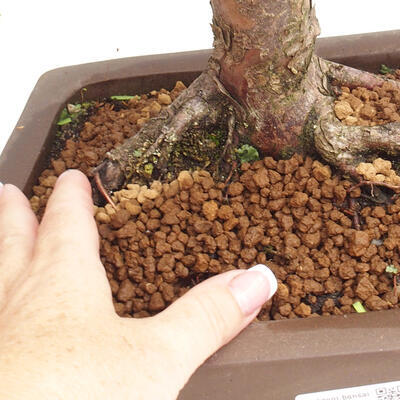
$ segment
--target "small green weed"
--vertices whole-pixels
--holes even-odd
[[[74,121],[80,116],[86,113],[86,111],[92,104],[92,102],[83,102],[81,105],[80,103],[74,104],[67,104],[67,106],[61,111],[57,125],[62,126],[70,123]]]
[[[259,154],[256,148],[247,144],[243,144],[240,148],[236,149],[237,156],[242,164],[243,163],[259,160]]]
[[[140,100],[140,96],[134,95],[113,95],[115,96],[110,96],[110,99],[120,101],[125,101],[129,100],[134,99]]]
[[[379,72],[384,75],[389,74],[393,74],[395,72],[394,69],[391,68],[386,66],[385,64],[382,64]]]
[[[64,108],[60,114],[59,119],[57,123],[57,125],[61,126],[64,125],[68,124],[68,123],[72,122],[72,119],[69,114],[67,110],[67,108]]]

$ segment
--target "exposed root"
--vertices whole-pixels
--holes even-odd
[[[124,172],[121,167],[119,163],[111,161],[112,160],[105,159],[99,166],[94,169],[93,174],[95,176],[98,174],[100,180],[105,191],[112,191],[116,190],[121,187],[124,182],[125,178]],[[96,198],[99,192],[98,192],[96,197],[96,191],[94,194],[94,202],[97,203],[99,199]],[[98,187],[98,185],[95,186]]]
[[[373,187],[375,186],[379,186],[387,188],[392,190],[396,192],[397,194],[398,190],[400,193],[400,186],[396,185],[392,185],[384,182],[379,182],[364,180],[362,180],[362,181],[358,183],[350,188],[349,188],[348,192],[350,192],[362,186],[369,185],[371,186],[371,196],[373,193]]]
[[[341,86],[346,86],[350,88],[363,87],[368,89],[372,89],[377,86],[382,86],[386,82],[390,82],[395,87],[400,89],[400,82],[386,78],[387,77],[378,75],[336,63],[326,60],[320,58],[320,65],[326,75],[327,75],[331,82],[334,82]]]
[[[200,75],[168,108],[162,111],[158,117],[152,119],[134,136],[126,141],[120,146],[107,153],[105,161],[96,168],[94,172],[99,172],[104,186],[107,190],[114,190],[120,187],[126,181],[135,176],[138,181],[153,178],[162,179],[168,172],[168,165],[172,151],[183,140],[185,135],[196,135],[196,132],[206,132],[227,122],[229,130],[228,139],[224,148],[223,156],[227,156],[234,140],[235,116],[236,112],[240,115],[244,112],[236,103],[232,104],[232,99],[215,76],[214,70],[207,70]]]
[[[94,176],[94,179],[97,187],[99,191],[105,199],[114,209],[115,210],[117,210],[117,208],[115,204],[105,189],[101,181],[100,176],[98,172],[96,172]]]
[[[319,119],[315,127],[314,140],[316,149],[325,160],[332,165],[334,165],[346,172],[354,173],[354,168],[359,162],[379,156],[379,153],[385,153],[392,157],[400,155],[400,123],[389,123],[384,125],[372,126],[348,126],[343,124],[335,115],[333,105],[335,100],[331,97],[327,97],[316,104],[316,111]]]
[[[228,185],[232,177],[234,172],[235,172],[237,165],[237,161],[233,161],[231,167],[229,174],[224,183],[226,187]]]
[[[346,86],[351,88],[360,87],[371,89],[377,86],[382,86],[385,82],[389,82],[395,87],[400,89],[400,82],[388,79],[384,77],[321,59],[319,59],[319,67],[331,85],[330,94],[323,97],[316,102],[315,109],[319,119],[315,126],[314,141],[316,149],[326,162],[337,167],[344,172],[359,180],[360,179],[354,168],[361,162],[379,157],[383,152],[391,158],[400,155],[400,123],[396,122],[373,126],[349,126],[342,123],[335,114],[334,109],[335,98],[333,97],[340,86]],[[376,186],[385,186],[396,191],[397,187],[393,185],[376,182],[371,182]]]
[[[232,153],[233,149],[233,145],[235,137],[235,116],[232,112],[228,119],[227,123],[228,133],[227,139],[225,143],[223,152],[221,157],[221,161],[225,160],[228,162],[232,160],[230,160],[230,156]]]

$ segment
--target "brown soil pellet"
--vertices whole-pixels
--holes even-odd
[[[342,93],[335,103],[334,110],[337,117],[345,124],[351,126],[373,126],[400,121],[400,90],[396,88],[389,82],[385,82],[381,87],[375,87],[371,90],[366,88],[358,87],[352,90],[347,87],[341,87]],[[399,76],[400,79],[400,70],[398,70]]]

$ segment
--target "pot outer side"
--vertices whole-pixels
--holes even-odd
[[[179,396],[180,400],[201,399],[257,400],[261,399],[280,400],[294,399],[296,394],[398,380],[400,365],[400,310],[390,310],[349,316],[263,322],[254,323],[233,341],[215,354],[194,374]],[[191,52],[120,59],[62,68],[47,72],[38,81],[18,122],[0,158],[0,182],[16,184],[29,196],[33,185],[48,160],[48,156],[57,128],[56,122],[59,114],[68,102],[81,101],[81,89],[86,88],[84,95],[85,100],[99,99],[116,94],[144,93],[161,87],[172,88],[177,80],[181,80],[187,85],[197,77],[206,66],[211,50],[202,50]],[[392,68],[400,66],[400,30],[376,33],[317,39],[317,53],[327,59],[373,72],[378,70],[382,63]]]

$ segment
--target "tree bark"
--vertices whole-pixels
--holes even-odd
[[[106,155],[107,159],[96,169],[108,191],[116,189],[127,179],[132,177],[163,178],[171,168],[168,163],[176,148],[176,144],[189,138],[193,141],[206,130],[223,128],[227,130],[225,146],[221,150],[221,161],[230,164],[234,157],[233,149],[240,142],[253,144],[263,154],[277,157],[288,156],[295,152],[308,153],[316,150],[328,162],[345,170],[351,170],[364,154],[377,148],[389,151],[392,156],[399,154],[399,124],[392,124],[385,128],[345,127],[335,116],[333,112],[335,89],[332,84],[340,85],[373,87],[382,85],[387,79],[320,59],[314,52],[316,38],[319,33],[319,26],[311,0],[211,0],[213,15],[214,50],[207,68],[175,102],[158,117],[151,120],[137,135]],[[400,83],[392,83],[400,89]]]
[[[247,111],[249,128],[248,133],[252,143],[263,152],[277,156],[287,148],[295,151],[299,146],[299,139],[309,112],[319,94],[314,82],[320,78],[314,55],[315,38],[319,33],[319,27],[310,0],[251,1],[211,0],[214,15],[213,24],[215,51],[209,63],[219,72],[219,80],[229,92]]]

